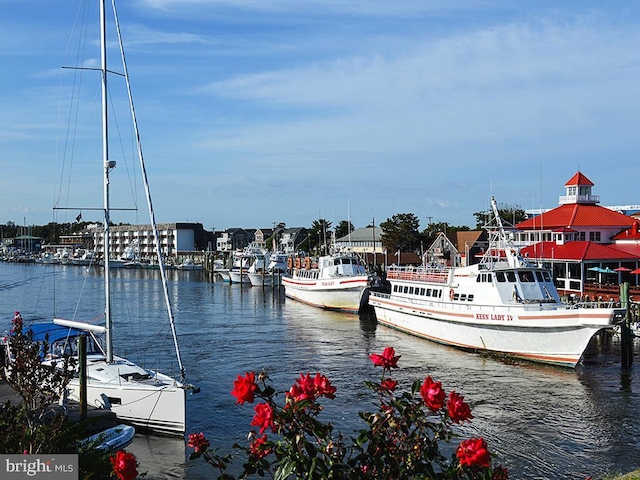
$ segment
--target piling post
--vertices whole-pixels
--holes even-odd
[[[621,306],[626,309],[625,318],[621,325],[621,362],[624,369],[630,368],[633,362],[633,337],[631,331],[630,324],[631,320],[629,300],[629,282],[620,283],[620,296]]]

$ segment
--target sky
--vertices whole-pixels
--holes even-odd
[[[310,226],[314,220],[351,221],[356,228],[380,223],[399,213],[414,213],[423,229],[432,221],[475,227],[474,213],[489,209],[491,195],[500,203],[526,209],[555,207],[567,181],[579,170],[595,184],[592,193],[600,196],[601,206],[640,204],[638,154],[640,142],[640,3],[633,1],[533,1],[398,0],[394,1],[278,0],[126,0],[117,5],[126,58],[156,219],[160,222],[198,222],[208,229]],[[97,0],[0,0],[0,224],[41,225],[54,221],[101,220],[102,190],[100,132],[99,73],[71,68],[99,66]],[[125,137],[110,141],[111,155],[119,164],[111,174],[113,222],[148,223],[136,172],[124,160],[132,149],[125,115],[111,121],[109,130]],[[117,84],[122,77],[114,74],[109,80],[114,112],[127,101]],[[109,37],[109,68],[121,73],[115,42]],[[82,87],[74,98],[73,83]]]

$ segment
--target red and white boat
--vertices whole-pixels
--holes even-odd
[[[368,285],[369,277],[366,268],[357,255],[350,252],[339,253],[319,257],[317,265],[312,265],[309,257],[302,259],[297,258],[291,274],[282,278],[286,296],[310,305],[329,310],[337,310],[358,313],[363,292]]]
[[[584,304],[570,304],[562,302],[554,284],[551,271],[543,265],[531,263],[519,253],[505,233],[497,211],[495,199],[491,199],[496,225],[490,232],[490,246],[479,264],[462,267],[449,267],[430,265],[415,267],[389,267],[386,279],[392,284],[390,293],[371,291],[368,302],[374,308],[377,321],[382,324],[433,341],[465,349],[494,353],[540,362],[570,367],[575,367],[594,334],[603,329],[612,328],[624,319],[625,310]]]

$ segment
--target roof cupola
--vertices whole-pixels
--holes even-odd
[[[588,178],[579,171],[565,184],[566,192],[564,196],[560,196],[559,203],[560,205],[569,204],[595,204],[599,203],[599,195],[592,195],[591,190],[594,185]]]

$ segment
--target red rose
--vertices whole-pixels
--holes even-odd
[[[253,403],[255,396],[255,392],[258,387],[255,381],[255,376],[254,372],[246,372],[244,377],[239,375],[234,382],[234,387],[231,392],[232,396],[236,397],[236,403],[241,404],[245,402]]]
[[[116,455],[110,457],[113,469],[113,471],[120,480],[132,480],[136,478],[138,474],[136,467],[136,459],[134,455],[120,450],[116,452]]]
[[[444,402],[446,394],[442,388],[441,382],[434,382],[429,375],[420,388],[420,393],[429,409],[434,413],[444,406]]]
[[[386,347],[381,355],[377,354],[373,354],[369,355],[369,357],[375,366],[381,366],[384,368],[397,368],[397,362],[400,356],[395,356],[395,350],[391,347]]]
[[[490,455],[488,451],[486,441],[482,438],[472,438],[461,442],[456,451],[456,455],[462,466],[470,466],[489,467],[490,463]]]
[[[447,404],[449,415],[453,422],[458,423],[463,421],[472,419],[471,409],[467,403],[463,401],[464,397],[455,392],[451,391]]]
[[[193,448],[196,453],[206,450],[210,445],[209,441],[205,437],[203,433],[199,433],[189,434],[187,446]]]
[[[249,448],[252,455],[257,458],[261,458],[267,455],[271,452],[271,448],[265,448],[264,445],[267,440],[267,435],[263,435],[262,437],[254,439],[251,443]]]
[[[275,432],[275,427],[273,419],[273,412],[272,408],[269,404],[265,403],[259,403],[254,408],[255,414],[253,419],[251,423],[252,426],[256,426],[260,428],[259,434],[262,434],[267,428],[271,428],[272,431]]]
[[[381,382],[380,387],[381,390],[393,392],[397,388],[398,382],[389,378],[386,378]]]
[[[330,399],[334,399],[335,397],[336,387],[332,386],[329,380],[323,375],[317,373],[314,379],[313,383],[317,396],[323,396]]]
[[[287,397],[297,402],[307,400],[313,401],[322,396],[332,399],[335,398],[336,389],[325,376],[318,373],[313,377],[308,373],[305,375],[301,373],[300,376],[292,386],[287,394]]]

